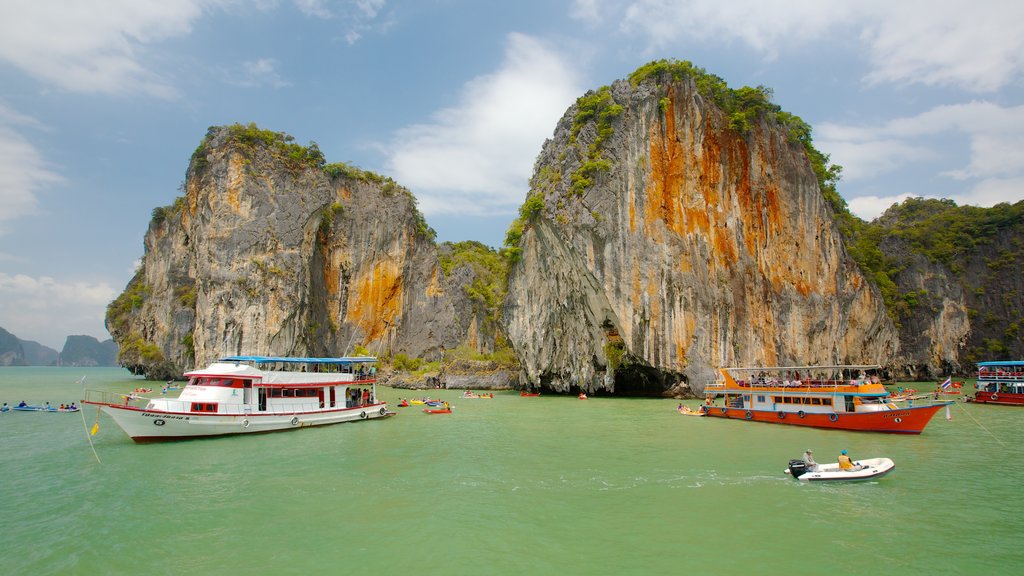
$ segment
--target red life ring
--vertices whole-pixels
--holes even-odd
[[[998,399],[998,395],[995,393],[994,393],[990,396],[990,400],[993,401],[997,401]]]

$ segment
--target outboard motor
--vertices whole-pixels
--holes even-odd
[[[788,468],[790,473],[794,478],[798,478],[802,475],[808,471],[808,465],[804,460],[800,459],[794,459],[789,461]]]

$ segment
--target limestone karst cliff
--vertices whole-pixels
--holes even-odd
[[[899,327],[902,352],[894,367],[897,376],[913,380],[935,379],[972,370],[977,361],[1018,359],[1024,356],[1024,341],[1021,337],[1021,327],[1024,323],[1024,207],[1024,201],[985,208],[957,205],[949,200],[912,198],[892,207],[872,223],[855,223],[847,234],[865,268],[882,289],[890,313]]]
[[[341,164],[326,165],[316,146],[299,146],[284,134],[237,125],[211,128],[190,162],[183,196],[173,206],[156,209],[145,238],[145,252],[140,269],[123,294],[108,307],[107,326],[120,347],[120,363],[156,379],[174,376],[226,354],[335,356],[354,353],[358,345],[371,353],[404,353],[414,357],[437,358],[442,350],[463,344],[468,333],[476,333],[478,342],[494,335],[462,290],[441,272],[434,237],[407,190],[389,179]]]
[[[523,367],[522,383],[558,392],[576,389],[652,394],[701,390],[716,366],[864,363],[890,363],[898,353],[898,335],[879,295],[848,256],[801,138],[802,122],[770,105],[763,93],[729,91],[720,80],[686,63],[663,62],[580,98],[566,113],[538,158],[521,219],[520,259],[512,268],[502,322]],[[761,106],[744,107],[744,97]]]
[[[505,387],[518,370],[518,385],[548,390],[650,395],[698,393],[718,366],[860,363],[882,363],[894,376],[923,379],[970,369],[974,360],[1020,358],[1022,347],[1024,205],[961,209],[950,202],[909,200],[871,224],[852,216],[834,187],[838,169],[811,145],[810,126],[771,103],[769,91],[761,87],[730,90],[722,80],[686,62],[660,61],[642,67],[630,77],[584,95],[566,112],[537,158],[527,197],[501,252],[472,241],[437,245],[410,191],[387,178],[343,164],[327,164],[315,144],[300,147],[284,134],[239,125],[211,128],[191,159],[183,196],[152,213],[140,271],[108,309],[107,326],[119,346],[119,363],[152,378],[169,378],[224,354],[341,355],[363,350],[393,359],[396,368],[445,357],[445,370],[432,381],[455,387]]]

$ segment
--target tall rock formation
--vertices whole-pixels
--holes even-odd
[[[898,351],[898,336],[879,295],[848,256],[803,145],[793,127],[806,124],[780,111],[755,89],[727,90],[721,80],[683,62],[641,69],[632,78],[587,94],[566,112],[536,162],[530,194],[511,233],[513,243],[521,225],[520,260],[513,268],[503,315],[506,333],[518,354],[526,384],[556,391],[582,389],[647,394],[699,392],[718,366],[740,366],[890,362]]]
[[[465,305],[458,286],[450,283],[440,271],[433,236],[409,192],[391,180],[341,164],[325,164],[317,146],[301,147],[284,134],[239,125],[211,128],[189,165],[184,195],[171,207],[156,209],[148,230],[141,268],[120,297],[108,307],[107,326],[120,348],[120,364],[156,379],[174,376],[226,354],[329,356],[352,354],[358,345],[375,354],[405,353],[414,357],[437,358],[445,348],[459,345],[472,324],[481,322]]]
[[[862,223],[852,239],[874,267],[875,278],[884,288],[890,313],[898,322],[902,352],[894,364],[898,377],[910,380],[923,380],[973,372],[975,362],[987,360],[1012,360],[1024,357],[1024,273],[1024,201],[987,208],[957,205],[950,200],[912,198],[892,207],[872,223]]]

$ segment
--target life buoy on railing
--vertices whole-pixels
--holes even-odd
[[[292,426],[298,425],[299,421],[299,420],[296,415],[296,417],[293,417],[290,422]]]
[[[241,426],[244,428],[248,428],[250,424],[248,419],[243,419],[241,422]]]
[[[722,407],[721,409],[721,413],[726,415],[728,410],[727,407]]]
[[[998,394],[994,393],[990,396],[990,400],[994,401],[998,400]]]
[[[829,420],[832,422],[836,422],[838,419],[838,414],[834,413],[831,413],[829,416]]]
[[[365,419],[367,416],[366,412],[364,411],[363,410],[360,414],[360,418]]]
[[[777,414],[777,415],[779,419],[784,419],[786,413],[783,411],[779,411]]]
[[[386,413],[386,409],[385,407],[381,407],[379,410],[379,414],[383,417]]]
[[[752,418],[752,414],[750,411],[746,411],[745,415],[745,419],[747,420],[751,420]]]
[[[798,417],[802,419],[803,418],[807,415],[806,414],[803,410],[797,412]]]

